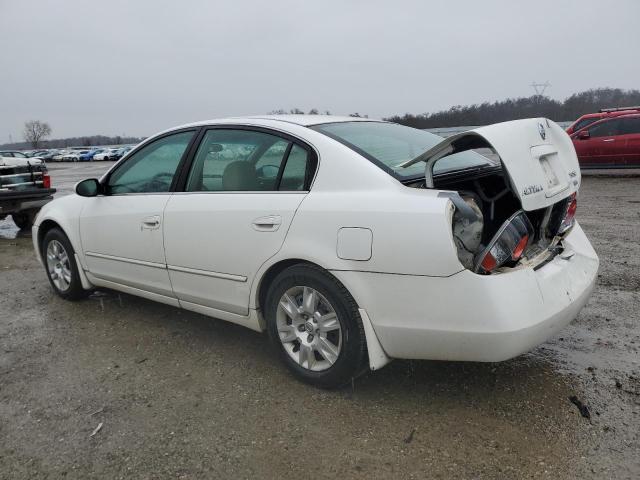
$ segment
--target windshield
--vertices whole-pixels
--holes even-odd
[[[392,123],[378,122],[356,121],[325,124],[309,127],[315,130],[321,132],[347,146],[367,158],[380,167],[400,180],[424,175],[425,162],[419,162],[406,168],[397,166],[408,160],[415,158],[443,140],[440,136],[421,130]],[[473,151],[465,151],[445,157],[437,162],[434,167],[434,174],[484,165],[495,165],[489,159]]]

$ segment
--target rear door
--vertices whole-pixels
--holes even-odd
[[[179,166],[195,133],[194,129],[166,135],[144,146],[119,165],[106,179],[107,194],[85,199],[85,205],[80,216],[80,233],[83,251],[90,274],[100,279],[140,289],[167,297],[173,296],[165,261],[162,233],[164,209],[170,197],[171,186]]]
[[[629,166],[640,166],[640,117],[628,117],[624,118],[620,118],[620,133],[618,145],[618,157],[617,161],[622,165]]]
[[[310,181],[315,170],[316,156],[309,147],[295,140],[267,130],[259,129],[219,127],[207,130],[203,136],[184,183],[184,192],[173,194],[166,207],[164,217],[164,240],[167,266],[175,295],[185,307],[194,304],[241,315],[247,315],[251,283],[259,267],[280,249],[296,210],[308,192]]]

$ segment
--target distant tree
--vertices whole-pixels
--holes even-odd
[[[317,109],[313,108],[307,113],[310,115],[318,115],[319,113],[319,111]]]
[[[297,108],[293,108],[295,109],[291,109],[290,112],[292,114],[303,114],[305,113],[301,110]]]
[[[331,112],[329,110],[325,110],[324,114],[327,115],[331,115]]]
[[[31,120],[26,122],[25,123],[23,135],[26,142],[28,142],[33,149],[38,148],[39,144],[43,139],[51,134],[51,128],[48,123],[37,120]]]
[[[282,109],[276,109],[278,110],[273,110],[267,113],[269,115],[283,115],[288,113],[286,110]]]

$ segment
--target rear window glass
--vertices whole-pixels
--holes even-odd
[[[352,149],[400,180],[424,175],[425,164],[421,161],[406,168],[399,167],[400,164],[418,156],[442,141],[443,138],[428,132],[392,123],[359,121],[316,125],[311,128],[327,135]],[[438,161],[434,167],[434,174],[484,165],[495,165],[489,159],[471,150],[448,156]]]

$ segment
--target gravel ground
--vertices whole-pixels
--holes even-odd
[[[19,234],[7,219],[0,226],[0,478],[240,478],[292,476],[302,478],[638,478],[640,474],[640,331],[638,313],[640,306],[640,177],[592,176],[584,177],[577,216],[602,258],[597,290],[579,317],[558,336],[526,355],[498,364],[398,361],[340,391],[321,391],[297,382],[282,368],[264,336],[241,327],[116,292],[100,291],[84,302],[68,303],[53,295],[43,271],[34,258],[29,235]],[[69,192],[77,179],[99,175],[111,162],[52,166],[51,174],[62,195]],[[582,417],[571,395],[588,407],[590,419]]]

